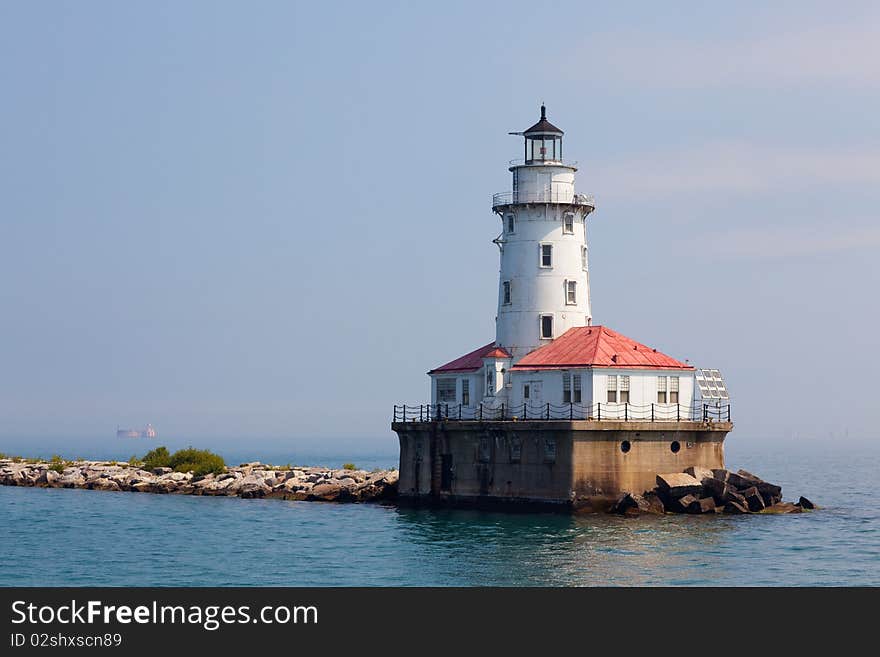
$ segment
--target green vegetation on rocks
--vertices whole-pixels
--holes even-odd
[[[226,470],[226,464],[222,457],[208,450],[201,450],[191,447],[179,450],[171,454],[166,447],[160,446],[147,453],[142,459],[143,467],[150,470],[157,468],[168,467],[177,472],[191,472],[196,476],[202,476],[211,473],[219,474]]]

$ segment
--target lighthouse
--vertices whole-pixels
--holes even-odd
[[[650,490],[658,473],[682,471],[685,467],[724,468],[723,439],[732,428],[729,393],[718,369],[698,368],[593,320],[590,291],[588,224],[595,209],[594,198],[575,189],[576,163],[563,157],[563,131],[551,123],[542,104],[538,121],[522,132],[509,133],[523,138],[523,158],[510,162],[511,190],[493,194],[491,208],[502,226],[495,242],[500,257],[495,339],[429,371],[431,394],[428,403],[395,405],[392,427],[400,439],[400,495],[403,500],[461,504],[506,503],[548,504],[558,508],[598,510],[621,493]]]
[[[501,219],[502,231],[496,242],[500,250],[500,269],[496,331],[496,343],[503,346],[515,360],[565,333],[569,328],[591,325],[587,232],[588,218],[594,209],[593,197],[577,193],[575,187],[576,165],[563,159],[563,131],[548,121],[545,108],[542,104],[540,120],[525,131],[512,134],[524,137],[524,158],[511,163],[512,191],[494,194],[492,208]]]

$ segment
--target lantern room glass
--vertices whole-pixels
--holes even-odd
[[[540,135],[525,138],[525,159],[527,163],[547,161],[562,161],[562,140],[561,136],[546,135]]]

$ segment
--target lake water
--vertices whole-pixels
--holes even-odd
[[[624,518],[596,515],[578,517],[441,510],[416,510],[374,505],[348,505],[70,490],[0,487],[0,524],[3,534],[0,585],[127,585],[152,586],[247,585],[287,586],[360,585],[880,585],[880,447],[871,441],[803,445],[791,440],[738,442],[733,435],[727,444],[727,467],[744,468],[782,485],[786,500],[805,495],[824,508],[811,513],[775,516],[677,516]]]

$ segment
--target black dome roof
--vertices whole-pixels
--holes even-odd
[[[563,131],[552,124],[546,119],[546,108],[542,103],[541,108],[541,117],[539,121],[522,133],[525,136],[529,136],[533,135],[546,134],[556,135],[560,136],[564,134]]]

